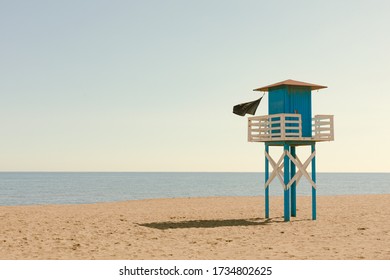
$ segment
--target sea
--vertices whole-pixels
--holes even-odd
[[[0,205],[6,206],[17,205],[75,204],[163,198],[188,197],[231,196],[264,196],[264,173],[184,172],[0,172]],[[390,194],[390,173],[317,173],[317,195],[321,196],[336,195],[380,194]],[[297,195],[311,196],[311,187],[303,176],[297,187]],[[270,186],[270,196],[283,196],[283,188],[276,177]]]

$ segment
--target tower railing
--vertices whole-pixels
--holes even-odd
[[[332,115],[315,115],[315,116],[312,120],[312,131],[314,138],[318,140],[319,141],[333,141],[334,139],[334,116]]]
[[[333,115],[316,115],[312,120],[312,137],[302,137],[302,122],[300,114],[272,114],[274,115],[257,116],[248,118],[248,141],[251,142],[285,141],[333,141],[334,139]]]

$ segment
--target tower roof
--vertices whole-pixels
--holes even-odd
[[[271,88],[283,85],[298,86],[310,87],[312,91],[313,90],[317,90],[325,88],[327,88],[327,86],[325,86],[314,84],[303,82],[289,79],[284,81],[283,81],[273,84],[259,88],[253,90],[256,91],[267,91]]]

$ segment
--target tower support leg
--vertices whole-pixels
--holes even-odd
[[[290,192],[288,187],[287,189],[287,186],[290,180],[290,174],[289,170],[290,170],[289,164],[290,160],[288,156],[289,149],[289,145],[288,144],[284,144],[284,154],[285,152],[284,161],[284,188],[284,221],[290,221]]]
[[[269,185],[267,185],[267,182],[269,178],[269,161],[266,155],[265,158],[265,218],[268,219],[269,217]],[[265,150],[266,154],[269,154],[269,147],[266,143],[265,145]]]
[[[294,181],[291,186],[291,215],[292,217],[296,217],[296,181]],[[296,167],[293,161],[291,161],[291,178],[293,178],[295,176],[296,172]],[[296,158],[296,148],[295,146],[291,146],[290,148],[292,157],[295,158]]]
[[[316,189],[313,185],[312,188],[312,220],[316,220]],[[312,169],[312,180],[315,184],[316,182],[316,157],[315,155],[312,159],[311,165]],[[315,144],[314,142],[311,146],[311,152],[314,153],[315,151]]]

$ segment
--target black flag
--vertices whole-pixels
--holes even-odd
[[[239,104],[234,106],[233,109],[233,113],[241,116],[245,116],[245,114],[249,114],[254,115],[263,97],[261,97],[261,98],[254,101]]]

